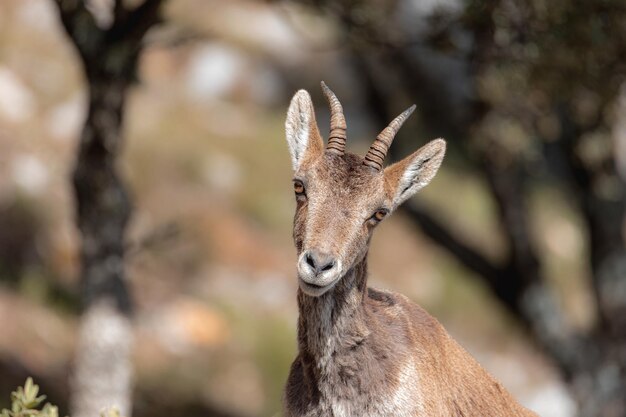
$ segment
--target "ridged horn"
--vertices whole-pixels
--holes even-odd
[[[330,131],[326,150],[341,156],[345,151],[345,147],[347,136],[346,131],[347,127],[342,106],[335,94],[330,89],[322,80],[321,85],[324,94],[329,104],[331,114],[330,115]]]
[[[364,164],[378,171],[381,171],[383,167],[383,163],[389,148],[391,145],[397,133],[403,124],[413,112],[417,106],[413,105],[406,110],[392,121],[376,138],[370,147],[364,159]]]

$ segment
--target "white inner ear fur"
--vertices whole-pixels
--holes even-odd
[[[287,113],[286,124],[286,136],[292,160],[292,165],[295,172],[297,170],[309,145],[312,121],[314,122],[314,113],[312,101],[308,92],[304,90],[299,90],[292,99]]]
[[[401,162],[399,163],[406,167],[399,180],[396,189],[395,195],[393,201],[394,207],[396,207],[427,185],[433,179],[439,168],[444,158],[446,147],[446,142],[442,139],[435,139],[424,146]]]

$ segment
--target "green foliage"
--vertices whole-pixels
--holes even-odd
[[[18,387],[16,391],[12,392],[11,397],[12,405],[11,410],[5,409],[0,413],[0,417],[58,417],[58,410],[56,406],[47,403],[40,409],[41,404],[45,399],[46,395],[39,395],[39,386],[34,384],[32,378],[29,377],[26,381],[24,387]]]
[[[3,409],[0,413],[0,417],[59,417],[58,408],[50,403],[46,403],[40,410],[41,403],[46,399],[46,395],[39,395],[39,386],[34,384],[33,380],[29,377],[26,381],[24,387],[18,387],[16,391],[12,392],[11,397],[11,410]],[[121,417],[120,412],[113,407],[102,412],[100,417]]]
[[[106,410],[101,413],[100,417],[121,417],[120,412],[115,408],[111,408]]]

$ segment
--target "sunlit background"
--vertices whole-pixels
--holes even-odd
[[[416,101],[417,113],[398,136],[393,158],[400,158],[435,137],[451,135],[451,149],[437,178],[414,201],[461,240],[495,264],[505,260],[510,250],[498,203],[491,194],[481,152],[494,152],[495,165],[506,174],[511,166],[524,178],[526,220],[534,251],[540,255],[543,275],[570,327],[587,330],[597,320],[590,281],[589,236],[584,217],[572,202],[574,191],[558,182],[559,162],[541,151],[566,128],[552,109],[557,95],[576,117],[602,120],[577,149],[596,161],[614,153],[617,163],[626,161],[625,119],[626,93],[620,101],[616,87],[606,92],[566,68],[587,64],[594,76],[605,77],[591,65],[609,66],[592,46],[581,41],[573,56],[550,56],[549,50],[560,40],[547,34],[538,45],[519,37],[519,32],[541,33],[541,25],[552,25],[550,13],[561,13],[544,4],[546,19],[528,27],[528,10],[503,0],[493,7],[459,0],[339,2],[172,0],[165,4],[164,22],[149,33],[141,58],[138,83],[132,88],[125,113],[124,150],[118,165],[132,193],[134,212],[128,235],[127,269],[134,303],[135,414],[139,416],[279,416],[284,381],[296,352],[296,258],[290,233],[294,204],[291,182],[291,165],[284,137],[284,117],[291,95],[301,87],[311,92],[322,132],[328,132],[328,110],[318,85],[323,79],[342,99],[348,123],[350,152],[363,153],[385,122]],[[87,102],[85,79],[75,49],[61,27],[53,0],[3,0],[0,4],[0,388],[0,408],[8,403],[10,391],[30,373],[66,412],[68,384],[80,311],[78,249],[80,245],[70,178]],[[370,253],[370,284],[404,293],[440,320],[449,332],[523,403],[545,417],[574,417],[576,406],[552,358],[470,269],[422,230],[415,218],[401,210],[377,229]],[[597,186],[610,195],[622,196],[622,184],[609,179]],[[558,36],[586,37],[578,25]],[[562,77],[540,71],[563,64]],[[477,55],[471,51],[480,41],[493,43]],[[494,20],[486,41],[481,21]],[[107,1],[93,3],[95,14]],[[581,86],[570,91],[563,82]],[[618,65],[609,74],[624,70]]]

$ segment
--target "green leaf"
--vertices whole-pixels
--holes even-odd
[[[58,408],[50,403],[46,403],[40,411],[38,409],[47,396],[43,395],[38,396],[39,390],[39,386],[35,384],[30,376],[26,381],[23,387],[18,387],[15,391],[11,393],[11,410],[4,409],[0,413],[0,417],[58,417]]]
[[[39,387],[36,385],[35,386],[31,377],[28,377],[24,386],[25,399],[30,400],[34,399],[36,396],[38,392]]]
[[[47,403],[42,410],[42,414],[47,417],[58,417],[58,407],[54,406],[49,403]]]
[[[121,417],[120,414],[119,410],[114,407],[104,410],[101,414],[101,417]]]

